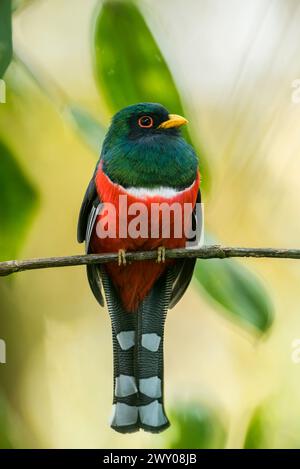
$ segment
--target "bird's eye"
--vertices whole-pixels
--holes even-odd
[[[138,125],[143,128],[151,128],[153,125],[153,118],[150,116],[141,116],[138,121]]]

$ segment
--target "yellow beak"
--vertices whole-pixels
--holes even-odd
[[[183,125],[188,123],[188,120],[183,117],[179,115],[173,114],[169,114],[169,119],[158,126],[158,128],[166,129],[175,127],[179,127]]]

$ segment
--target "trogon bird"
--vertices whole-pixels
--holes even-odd
[[[113,204],[116,216],[120,215],[119,199],[121,195],[126,196],[128,210],[138,202],[150,209],[152,204],[163,203],[171,205],[176,201],[182,208],[186,202],[194,208],[200,200],[198,160],[194,150],[182,136],[179,127],[187,123],[187,119],[175,114],[170,114],[166,108],[156,103],[141,103],[124,108],[115,114],[105,138],[99,160],[84,197],[80,212],[78,226],[78,242],[86,242],[86,253],[118,252],[118,262],[87,265],[87,276],[92,291],[100,306],[104,305],[103,289],[112,325],[114,372],[112,428],[122,433],[133,432],[141,429],[152,432],[160,432],[170,425],[165,413],[163,397],[163,344],[164,326],[167,310],[172,307],[181,299],[191,280],[196,260],[191,258],[173,260],[165,258],[165,249],[185,247],[187,242],[185,232],[181,237],[175,236],[171,229],[169,236],[164,236],[161,229],[153,236],[120,235],[118,229],[115,236],[98,236],[98,225],[105,230],[110,219],[106,205]],[[126,251],[157,250],[157,260],[126,262]],[[193,228],[196,222],[195,209],[190,216]],[[133,218],[128,215],[128,223]],[[174,225],[175,219],[169,223]]]

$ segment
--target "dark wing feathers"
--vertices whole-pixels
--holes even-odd
[[[188,259],[184,260],[176,261],[181,264],[179,266],[179,271],[173,285],[172,293],[169,305],[170,310],[177,304],[184,294],[189,285],[192,278],[195,265],[197,259]]]
[[[104,307],[104,299],[102,291],[102,287],[100,271],[101,271],[100,265],[91,264],[86,267],[87,271],[87,275],[90,287],[96,299],[100,305],[100,306]]]
[[[99,199],[94,179],[94,176],[90,182],[86,191],[82,204],[79,217],[77,232],[77,238],[79,243],[86,242],[86,253],[89,253],[91,236],[93,228],[101,207],[101,202]],[[100,270],[100,266],[91,264],[86,266],[88,279],[90,287],[95,297],[101,306],[104,306],[104,300],[102,290]]]
[[[196,260],[195,258],[189,259],[179,260],[176,262],[177,272],[173,285],[172,293],[169,305],[169,308],[173,308],[177,304],[184,294],[189,285],[192,278]],[[197,229],[196,206],[193,212],[192,227],[194,231]],[[199,189],[197,196],[196,203],[201,203],[201,194]]]
[[[94,175],[89,184],[87,189],[81,206],[78,223],[77,232],[77,239],[80,244],[86,240],[86,235],[89,216],[94,202],[98,197],[94,177]]]
[[[94,226],[97,218],[101,210],[102,204],[99,200],[98,195],[97,197],[93,202],[88,219],[87,224],[85,239],[86,247],[86,254],[90,253],[90,242]]]

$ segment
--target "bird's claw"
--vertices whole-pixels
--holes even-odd
[[[126,253],[124,249],[119,249],[118,252],[118,266],[125,266],[126,264]]]
[[[162,247],[158,247],[157,252],[157,258],[156,262],[159,263],[164,263],[165,261],[165,247],[161,246]]]

